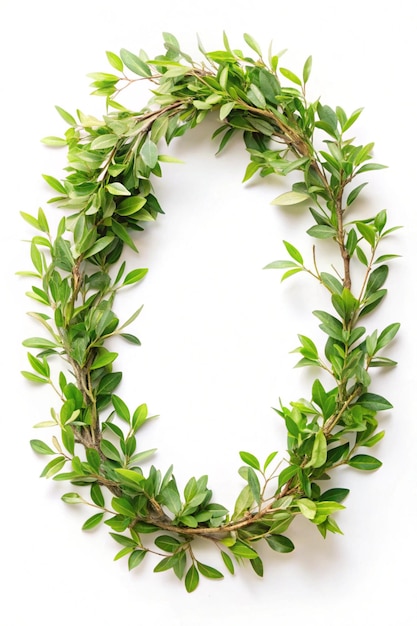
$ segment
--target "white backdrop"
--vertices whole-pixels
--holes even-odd
[[[395,626],[416,621],[415,594],[417,440],[415,290],[416,248],[414,82],[416,51],[417,10],[414,1],[396,2],[273,1],[228,3],[216,0],[209,3],[88,0],[68,3],[0,0],[2,88],[1,100],[2,174],[1,282],[2,288],[2,460],[1,569],[4,576],[0,622],[6,626],[135,623],[147,621],[183,626],[268,621],[316,626],[326,623]],[[265,551],[265,577],[260,581],[248,567],[221,582],[202,580],[197,592],[189,596],[170,574],[151,574],[151,563],[129,573],[125,562],[112,563],[117,547],[103,528],[89,535],[79,529],[90,512],[63,504],[59,498],[69,487],[38,478],[43,464],[27,445],[30,438],[49,434],[32,431],[33,424],[46,418],[55,399],[43,388],[32,387],[18,375],[27,365],[22,340],[35,332],[25,313],[32,308],[24,293],[30,284],[14,275],[29,266],[26,240],[33,234],[18,216],[21,210],[34,214],[41,205],[52,221],[57,211],[47,204],[48,192],[40,174],[61,175],[65,154],[43,147],[41,137],[62,134],[64,126],[53,105],[100,114],[104,111],[102,100],[89,97],[87,72],[109,70],[104,52],[143,48],[152,56],[162,51],[162,31],[172,32],[191,55],[197,54],[197,32],[208,49],[221,48],[224,29],[234,47],[243,47],[243,32],[251,33],[265,50],[272,39],[276,52],[287,47],[285,65],[296,71],[312,53],[311,97],[349,111],[365,106],[356,132],[359,142],[376,141],[375,158],[390,168],[370,175],[365,199],[370,215],[386,207],[392,225],[405,225],[388,246],[403,255],[391,268],[388,299],[373,323],[379,328],[398,320],[403,326],[391,354],[399,363],[398,369],[376,379],[374,389],[389,397],[395,408],[380,417],[387,434],[375,451],[385,464],[377,473],[339,472],[337,484],[352,489],[345,509],[337,519],[345,534],[323,539],[311,525],[299,521],[290,532],[297,551],[287,556]],[[272,450],[285,451],[284,431],[271,407],[308,393],[309,373],[293,369],[297,333],[321,336],[310,310],[322,305],[322,295],[305,276],[280,285],[280,272],[261,271],[264,265],[284,256],[282,240],[289,239],[309,255],[306,215],[273,207],[269,201],[289,187],[289,181],[241,182],[248,158],[238,140],[218,158],[210,136],[216,125],[211,121],[171,145],[170,153],[186,161],[186,165],[165,165],[163,179],[155,187],[166,214],[141,237],[139,259],[129,258],[130,267],[150,267],[150,273],[140,288],[127,292],[118,309],[125,318],[142,303],[146,305],[134,328],[144,344],[140,349],[118,345],[125,382],[120,392],[132,407],[144,401],[161,417],[143,431],[140,449],[159,448],[154,463],[163,469],[174,463],[178,482],[183,485],[190,475],[208,474],[217,499],[230,507],[240,488],[238,450],[249,450],[263,458]],[[138,108],[148,98],[138,94]]]

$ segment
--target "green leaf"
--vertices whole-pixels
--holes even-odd
[[[74,492],[70,492],[72,493],[67,493],[61,496],[61,498],[65,503],[72,504],[81,504],[85,503],[84,499],[78,494]]]
[[[162,550],[172,553],[176,551],[181,544],[182,543],[172,536],[166,535],[159,535],[154,541],[155,545]]]
[[[264,463],[263,469],[264,471],[265,472],[267,468],[276,456],[278,453],[278,451],[272,451],[267,457]]]
[[[292,258],[298,263],[302,265],[304,264],[303,258],[300,252],[293,245],[286,241],[283,241],[284,244],[287,251]]]
[[[274,205],[284,206],[288,206],[300,203],[310,199],[310,197],[308,194],[294,191],[290,191],[292,192],[287,192],[279,196],[270,203]]]
[[[356,225],[358,230],[364,239],[374,248],[375,244],[376,232],[374,228],[368,224],[362,223],[364,222],[356,222]]]
[[[104,455],[109,459],[117,462],[121,464],[122,462],[120,454],[116,447],[108,440],[102,439],[100,443],[100,448]]]
[[[111,195],[118,196],[130,196],[131,194],[130,192],[122,183],[118,182],[113,182],[115,183],[110,183],[105,186],[105,188]]]
[[[77,123],[74,117],[62,108],[59,106],[55,106],[55,107],[57,111],[64,120],[65,121],[71,126],[75,126],[78,124]]]
[[[319,468],[325,464],[327,456],[327,441],[325,436],[322,430],[319,430],[316,435],[314,441],[312,453],[310,462],[305,466],[308,467]]]
[[[227,118],[227,117],[231,112],[233,109],[235,105],[234,101],[224,103],[220,108],[219,113],[219,118],[221,121]]]
[[[259,45],[252,36],[245,32],[243,36],[245,41],[251,49],[255,51],[259,56],[260,57],[262,57],[262,52]]]
[[[59,456],[49,462],[45,467],[42,472],[40,476],[42,477],[49,478],[53,476],[59,472],[64,466],[67,460],[63,456]]]
[[[326,239],[331,238],[336,236],[336,231],[333,227],[324,225],[314,225],[306,231],[310,236],[321,239]]]
[[[255,572],[259,577],[263,577],[264,570],[263,563],[260,557],[255,558],[249,561],[252,567]]]
[[[303,79],[304,85],[308,80],[310,76],[312,65],[312,56],[309,56],[306,61],[303,68]]]
[[[123,481],[133,486],[141,486],[144,480],[145,480],[144,476],[140,473],[136,471],[123,468],[116,468],[115,470],[118,475],[122,477]]]
[[[132,519],[135,518],[136,514],[134,509],[131,503],[127,498],[123,497],[113,497],[112,500],[112,506],[115,512],[124,516],[126,516]]]
[[[142,158],[146,166],[152,170],[156,165],[158,161],[158,150],[156,144],[151,140],[149,134],[140,151],[140,155]]]
[[[280,70],[281,74],[286,78],[292,82],[302,87],[302,83],[300,79],[291,70],[284,68],[281,67]]]
[[[171,480],[171,483],[160,493],[163,504],[175,515],[178,515],[181,510],[181,501],[180,496],[178,490]]]
[[[242,461],[251,467],[257,470],[260,470],[260,464],[258,460],[254,455],[249,452],[240,451],[239,455]]]
[[[63,195],[67,195],[67,192],[65,188],[60,181],[53,177],[48,175],[42,175],[44,179],[54,190]]]
[[[268,265],[263,268],[266,269],[284,269],[289,268],[300,269],[295,262],[286,260],[279,260],[268,264]]]
[[[258,478],[253,468],[248,466],[248,472],[247,477],[249,486],[252,492],[253,496],[255,500],[260,507],[261,499],[261,492],[260,483]]]
[[[350,206],[356,199],[362,190],[367,184],[368,183],[363,183],[352,190],[349,194],[346,202],[347,206]]]
[[[85,530],[90,530],[100,524],[104,516],[104,513],[97,513],[92,516],[86,520],[82,526],[82,530],[87,531]]]
[[[119,417],[129,424],[130,422],[130,412],[127,406],[123,400],[119,397],[113,394],[111,400],[116,412]]]
[[[136,196],[131,196],[121,201],[117,208],[117,214],[122,216],[126,216],[133,215],[141,210],[148,200],[144,196],[134,195]]]
[[[128,565],[129,571],[139,566],[145,557],[147,553],[147,550],[137,549],[131,553],[129,558],[128,561]]]
[[[374,457],[367,455],[361,454],[353,457],[348,461],[348,465],[356,469],[362,470],[369,471],[377,469],[382,466],[382,462]]]
[[[234,573],[234,567],[232,559],[230,557],[225,551],[221,550],[221,554],[223,561],[229,572],[233,575]]]
[[[119,56],[112,52],[108,51],[106,51],[106,55],[109,62],[112,66],[115,69],[121,72],[123,71],[123,63]]]
[[[250,485],[245,485],[245,486],[240,493],[236,501],[233,515],[233,519],[238,519],[244,515],[246,511],[248,511],[252,506],[254,499],[253,493],[249,486]]]
[[[186,590],[190,593],[194,591],[197,587],[199,583],[199,574],[196,566],[193,564],[189,568],[185,577],[185,586]]]
[[[316,504],[311,500],[307,498],[302,498],[297,500],[297,504],[302,515],[308,519],[312,520],[316,514]]]
[[[124,226],[117,221],[112,219],[112,223],[111,227],[114,234],[122,241],[127,244],[130,248],[136,252],[138,252],[137,247]]]
[[[90,367],[91,370],[95,370],[110,365],[117,357],[119,353],[106,351],[98,355],[95,359],[93,363]]]
[[[53,350],[59,346],[57,344],[49,340],[39,337],[33,337],[25,340],[22,343],[23,346],[31,348],[36,348],[46,350],[52,349]]]
[[[140,76],[146,78],[151,76],[152,72],[148,65],[144,62],[136,55],[125,49],[120,49],[120,55],[121,59],[128,69]]]
[[[67,145],[67,141],[64,139],[59,137],[53,136],[48,136],[41,139],[42,143],[51,147],[62,147]]]
[[[357,403],[364,407],[374,411],[378,411],[387,410],[393,408],[391,403],[383,397],[379,395],[372,393],[364,393],[358,398]]]
[[[400,323],[393,323],[388,326],[382,331],[378,337],[376,348],[377,352],[380,350],[387,345],[393,340],[400,328]]]
[[[199,572],[204,576],[211,579],[220,579],[224,578],[223,574],[215,568],[197,561],[197,567]]]
[[[118,140],[117,136],[113,134],[104,134],[100,135],[93,140],[91,144],[91,150],[101,150],[109,148],[113,148],[116,144]]]
[[[26,379],[31,381],[32,382],[43,384],[48,384],[49,380],[46,378],[41,377],[31,372],[25,371],[21,371],[21,373]]]
[[[34,439],[30,441],[30,444],[32,448],[36,453],[46,455],[51,455],[56,454],[56,451],[52,450],[49,446],[40,440]]]
[[[266,108],[266,103],[265,98],[260,89],[255,84],[251,84],[251,85],[247,92],[247,95],[250,100],[257,108],[264,109]]]
[[[270,548],[277,552],[282,553],[288,553],[293,551],[295,547],[293,543],[289,538],[282,535],[270,535],[265,538]]]
[[[143,279],[146,274],[147,274],[148,270],[147,268],[139,268],[141,269],[136,269],[131,271],[126,275],[124,280],[123,283],[124,286],[134,284],[138,282]]]
[[[320,501],[331,501],[340,503],[347,497],[349,493],[349,489],[341,488],[332,488],[320,495]]]
[[[257,552],[251,548],[243,542],[238,540],[230,547],[231,552],[237,557],[250,559],[257,558],[258,556]]]

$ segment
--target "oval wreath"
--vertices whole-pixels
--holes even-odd
[[[264,540],[277,553],[289,553],[295,546],[285,533],[294,519],[301,515],[315,525],[322,535],[341,532],[335,518],[349,490],[337,486],[323,491],[322,484],[337,467],[345,465],[361,470],[376,470],[382,462],[365,452],[384,436],[378,429],[377,412],[392,408],[388,400],[370,390],[372,367],[392,367],[396,363],[383,353],[400,328],[398,322],[368,333],[362,322],[384,300],[389,261],[397,255],[377,253],[381,242],[397,227],[386,228],[387,211],[347,221],[347,215],[364,187],[363,173],[384,167],[371,161],[372,144],[357,145],[349,134],[362,109],[349,114],[339,106],[334,109],[320,101],[308,103],[305,88],[311,71],[311,56],[305,62],[300,76],[282,66],[279,55],[268,54],[267,61],[254,38],[244,34],[250,56],[231,48],[224,34],[224,49],[207,53],[199,41],[202,61],[197,62],[181,50],[175,36],[164,33],[165,53],[153,59],[122,49],[119,54],[106,52],[113,72],[91,74],[94,95],[106,97],[106,113],[101,120],[78,111],[76,117],[57,106],[57,110],[68,125],[64,137],[48,137],[43,140],[48,146],[67,146],[67,178],[43,177],[56,194],[50,201],[67,211],[52,235],[44,211],[22,217],[39,232],[31,240],[30,254],[34,270],[19,273],[37,279],[28,294],[42,309],[28,314],[42,326],[43,335],[24,340],[31,369],[22,373],[30,381],[51,386],[61,402],[59,410],[51,409],[51,419],[36,426],[54,426],[58,433],[48,444],[38,439],[30,441],[34,452],[51,457],[41,476],[71,483],[76,489],[62,496],[64,502],[90,505],[95,513],[87,519],[82,529],[91,529],[104,521],[119,547],[115,559],[127,557],[129,570],[138,566],[148,554],[158,557],[154,572],[173,571],[190,593],[198,586],[200,575],[213,579],[223,578],[222,568],[234,573],[235,565],[248,561],[257,575],[263,576],[263,564],[256,545]],[[310,268],[295,245],[285,241],[286,257],[267,266],[283,271],[282,280],[304,271],[323,287],[330,310],[314,311],[325,340],[322,350],[307,336],[298,335],[299,366],[315,368],[319,375],[304,398],[275,409],[287,427],[287,456],[278,462],[274,451],[262,462],[252,452],[239,452],[244,465],[238,470],[244,484],[232,511],[213,501],[207,476],[191,477],[182,489],[178,486],[172,469],[143,468],[150,451],[138,451],[136,435],[149,418],[145,403],[131,410],[116,391],[123,374],[114,369],[117,353],[108,349],[108,340],[115,337],[139,345],[139,339],[125,330],[139,315],[140,309],[121,322],[112,310],[118,290],[143,280],[147,269],[128,269],[122,257],[125,246],[137,251],[137,232],[163,212],[153,191],[151,177],[161,175],[161,162],[174,160],[159,153],[158,144],[170,142],[198,124],[213,110],[221,122],[214,134],[222,151],[235,133],[242,136],[250,159],[244,179],[300,172],[300,180],[272,202],[278,206],[304,203],[313,218],[308,237],[334,243],[335,261],[328,272],[319,267],[315,244]],[[140,112],[129,110],[117,100],[119,93],[136,81],[149,81],[153,98]],[[200,561],[198,545],[206,539],[217,554],[216,567]],[[66,364],[57,376],[50,371],[58,357]]]

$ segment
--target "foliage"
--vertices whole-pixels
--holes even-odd
[[[372,161],[372,143],[356,144],[349,134],[362,109],[349,113],[305,97],[312,64],[310,56],[298,75],[282,66],[279,55],[265,56],[250,34],[243,35],[249,54],[231,48],[225,34],[223,50],[206,52],[200,43],[201,62],[184,53],[173,35],[164,33],[165,53],[150,60],[145,52],[106,52],[112,71],[91,73],[93,94],[106,98],[106,112],[102,119],[56,107],[68,127],[63,137],[45,137],[45,145],[67,148],[67,174],[63,181],[49,175],[44,177],[54,193],[50,201],[65,212],[54,234],[43,210],[22,216],[37,232],[30,243],[31,270],[20,273],[34,280],[28,295],[39,309],[29,313],[40,326],[42,334],[24,340],[30,368],[22,374],[32,383],[52,386],[61,407],[51,409],[51,418],[36,426],[54,426],[56,433],[49,444],[35,438],[31,443],[34,452],[49,457],[41,476],[71,483],[73,487],[62,499],[69,504],[86,504],[94,509],[82,528],[87,531],[104,522],[119,547],[115,559],[126,557],[129,569],[137,568],[149,554],[158,557],[154,572],[173,571],[191,593],[201,578],[221,579],[224,572],[199,560],[197,539],[206,540],[218,551],[224,570],[234,574],[236,565],[248,561],[257,575],[264,575],[257,544],[263,540],[276,553],[290,553],[295,546],[285,532],[299,515],[314,524],[322,535],[341,532],[335,519],[349,490],[322,487],[336,468],[343,465],[366,471],[377,469],[382,462],[365,452],[382,438],[377,419],[378,412],[392,408],[389,401],[371,390],[371,368],[395,366],[385,349],[398,333],[399,323],[368,331],[362,323],[385,300],[389,263],[396,255],[379,252],[380,245],[396,228],[387,227],[386,210],[360,218],[347,218],[365,186],[362,174],[384,167]],[[314,240],[312,268],[306,264],[300,251],[289,241],[282,242],[287,256],[266,266],[283,271],[282,280],[304,271],[320,284],[327,295],[330,309],[313,311],[324,336],[322,348],[300,333],[297,365],[315,368],[318,376],[305,396],[275,410],[287,429],[287,457],[278,461],[275,450],[262,462],[251,452],[241,451],[243,487],[231,510],[213,500],[207,476],[191,477],[182,489],[177,483],[172,466],[165,473],[146,463],[154,450],[137,450],[137,433],[150,418],[144,402],[132,410],[116,392],[123,374],[116,368],[118,354],[107,347],[115,337],[140,346],[139,338],[126,331],[141,309],[121,321],[113,311],[116,293],[143,280],[146,268],[128,270],[122,258],[125,246],[136,252],[140,231],[163,212],[152,188],[152,177],[161,175],[161,162],[173,160],[159,151],[162,139],[168,144],[204,120],[210,111],[218,116],[218,152],[224,150],[233,135],[241,135],[250,159],[244,178],[300,174],[292,189],[273,200],[278,207],[304,203],[313,221],[307,233]],[[139,112],[127,109],[118,99],[121,92],[136,81],[149,81],[153,99]],[[318,267],[316,248],[324,238],[332,243],[338,258],[328,272]],[[64,366],[58,376],[51,374],[51,365],[61,360]],[[352,285],[352,266],[361,277]]]

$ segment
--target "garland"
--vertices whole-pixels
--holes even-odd
[[[48,444],[38,439],[30,441],[34,452],[51,457],[40,475],[59,481],[68,481],[77,489],[61,496],[65,503],[89,505],[94,513],[82,526],[86,531],[104,522],[119,548],[115,558],[127,557],[129,570],[138,566],[149,554],[158,557],[154,572],[173,571],[191,593],[198,585],[200,576],[220,580],[225,569],[234,574],[235,565],[248,561],[257,575],[263,576],[263,565],[256,543],[264,542],[277,553],[290,553],[295,545],[285,533],[295,518],[300,515],[314,524],[322,535],[341,532],[334,515],[342,509],[348,489],[336,487],[324,490],[322,484],[336,468],[345,465],[361,470],[376,470],[382,462],[365,452],[384,436],[378,429],[377,413],[392,408],[388,400],[370,390],[372,367],[393,367],[396,363],[383,353],[400,328],[397,322],[368,332],[362,322],[384,300],[389,261],[397,255],[376,253],[382,240],[397,228],[386,228],[387,215],[384,210],[371,217],[346,219],[367,182],[351,185],[356,178],[384,166],[371,162],[373,144],[357,145],[349,134],[362,109],[349,115],[341,108],[307,100],[305,87],[311,71],[311,56],[305,63],[300,76],[281,66],[279,55],[269,54],[266,61],[257,42],[248,33],[243,36],[254,57],[232,49],[224,34],[224,50],[208,52],[198,43],[203,60],[198,63],[182,51],[174,35],[164,33],[165,53],[152,60],[142,51],[137,55],[127,50],[106,55],[115,73],[91,73],[93,94],[106,97],[106,113],[101,120],[77,110],[77,119],[60,107],[55,107],[68,125],[65,136],[44,138],[46,145],[67,147],[67,178],[43,177],[56,194],[50,201],[66,211],[53,235],[42,208],[36,216],[21,214],[38,232],[29,245],[33,270],[19,273],[37,279],[28,294],[42,309],[28,314],[41,325],[44,335],[24,340],[31,369],[22,373],[30,382],[52,386],[61,407],[51,409],[51,419],[36,426],[53,426],[57,434]],[[153,465],[145,469],[150,451],[137,451],[137,433],[149,419],[145,403],[131,410],[116,391],[123,374],[114,368],[118,354],[108,349],[108,340],[116,337],[139,346],[139,338],[125,330],[139,316],[140,308],[122,323],[112,310],[118,291],[142,281],[147,269],[128,269],[121,257],[126,246],[137,252],[138,231],[163,212],[153,192],[151,177],[161,175],[161,162],[175,160],[159,153],[158,144],[172,141],[200,123],[214,110],[221,123],[213,135],[219,139],[219,153],[235,134],[242,136],[250,159],[244,179],[300,172],[300,180],[272,202],[277,205],[306,204],[313,222],[307,233],[319,243],[324,238],[332,243],[336,257],[330,271],[320,269],[316,244],[311,267],[306,265],[298,248],[284,240],[287,257],[266,267],[283,270],[282,280],[304,271],[322,286],[331,309],[313,311],[326,341],[321,351],[309,337],[299,334],[298,364],[319,372],[307,397],[276,408],[288,432],[286,457],[278,462],[274,451],[262,462],[251,452],[239,452],[244,465],[238,470],[244,484],[232,511],[213,501],[207,476],[191,477],[182,490],[177,484],[172,467],[162,472]],[[149,81],[153,98],[139,113],[128,109],[116,98],[135,81]],[[214,566],[202,562],[198,546],[204,539],[217,554]],[[56,376],[50,369],[61,359],[65,367]]]

